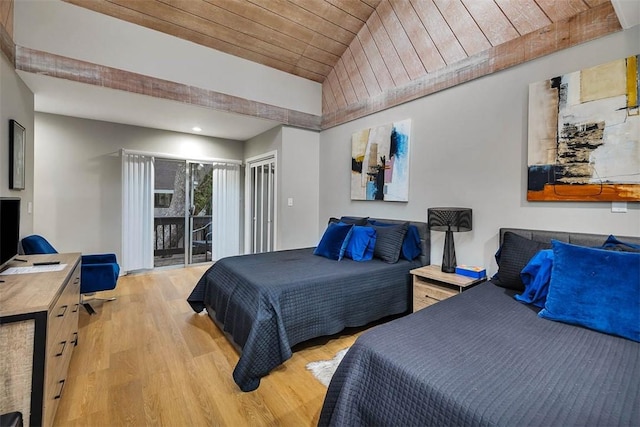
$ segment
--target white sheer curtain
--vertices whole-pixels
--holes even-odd
[[[150,156],[128,153],[123,150],[122,155],[123,187],[122,192],[123,196],[122,241],[122,254],[121,267],[125,272],[143,269],[152,269],[154,265],[153,251],[154,203],[154,158]]]
[[[240,165],[236,164],[214,163],[213,168],[213,210],[212,226],[213,234],[212,242],[213,259],[217,260],[227,256],[239,255],[240,251],[240,194],[241,190],[240,173]]]

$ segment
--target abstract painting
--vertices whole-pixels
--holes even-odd
[[[640,79],[638,68],[638,56],[632,56],[532,84],[529,88],[528,175],[527,200],[532,201],[640,201],[640,113],[638,105],[638,91]]]
[[[409,146],[411,119],[362,130],[352,135],[351,200],[376,200],[408,202],[409,166]]]

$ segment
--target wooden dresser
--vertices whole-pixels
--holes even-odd
[[[0,397],[0,413],[18,411],[22,413],[25,425],[52,425],[58,404],[63,392],[68,368],[74,346],[78,344],[78,314],[80,307],[80,275],[81,253],[76,253],[22,256],[15,257],[27,262],[9,261],[4,267],[29,267],[35,262],[59,261],[64,266],[63,270],[22,274],[0,275],[0,305],[0,379],[4,387]],[[45,269],[56,266],[44,266],[38,268]]]

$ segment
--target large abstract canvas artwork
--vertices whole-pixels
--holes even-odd
[[[408,202],[409,168],[409,148],[411,121],[407,119],[402,121],[362,130],[352,135],[351,200],[376,200]]]
[[[640,201],[640,114],[638,104],[638,91],[640,79],[638,68],[638,56],[633,56],[557,77],[529,85],[528,175],[527,199],[531,201]]]

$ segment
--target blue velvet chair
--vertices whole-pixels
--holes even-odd
[[[115,289],[120,269],[115,254],[109,254],[82,255],[81,274],[81,287],[80,291],[82,298],[81,302],[90,315],[96,312],[84,296],[92,295],[97,292]],[[58,253],[54,247],[43,237],[39,235],[31,235],[22,239],[21,243],[24,255],[41,254],[53,254]],[[93,297],[92,299],[105,300],[110,301],[116,298],[97,298]]]

